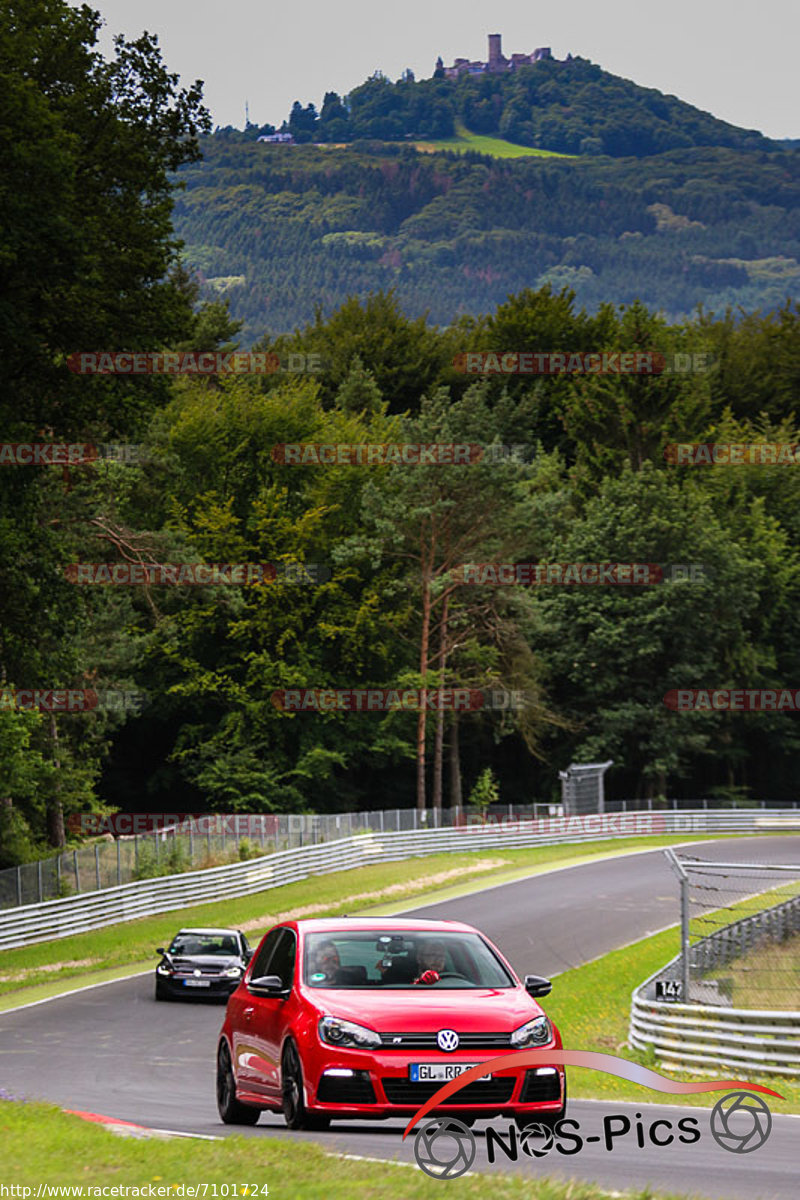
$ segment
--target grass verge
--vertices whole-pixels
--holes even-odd
[[[565,1048],[605,1052],[651,1067],[673,1079],[696,1082],[703,1077],[672,1071],[663,1071],[655,1060],[626,1046],[632,990],[679,953],[679,930],[677,926],[631,945],[620,948],[588,964],[555,976],[552,995],[545,1001],[547,1012],[559,1026]],[[569,1091],[571,1097],[711,1107],[718,1097],[712,1093],[695,1096],[674,1096],[658,1093],[612,1076],[580,1068],[569,1068]],[[781,1077],[748,1073],[747,1082],[763,1084],[781,1093],[785,1100],[765,1097],[773,1113],[800,1113],[800,1080],[787,1081]],[[721,1068],[711,1073],[720,1077],[738,1077],[741,1070]]]
[[[689,840],[690,834],[659,837],[645,836],[521,849],[490,848],[485,851],[433,855],[323,875],[243,897],[195,906],[63,938],[0,952],[0,1010],[100,980],[94,976],[116,968],[154,965],[154,948],[167,944],[179,926],[198,925],[244,928],[253,944],[278,919],[302,915],[330,916],[367,910],[386,915],[423,896],[435,902],[551,869],[642,849],[655,849]],[[48,985],[43,995],[32,985]]]
[[[351,1200],[354,1195],[370,1200],[405,1200],[441,1196],[442,1182],[428,1177],[413,1166],[363,1160],[327,1152],[311,1142],[234,1136],[214,1142],[117,1138],[106,1130],[44,1104],[8,1102],[0,1104],[4,1183],[33,1188],[29,1195],[35,1196],[38,1185],[83,1186],[83,1196],[93,1196],[92,1188],[133,1187],[165,1197],[203,1195],[203,1185],[207,1185],[206,1200],[221,1196],[279,1197],[294,1200]],[[594,1184],[536,1179],[536,1200],[606,1200],[610,1193]],[[492,1172],[491,1193],[496,1200],[521,1200],[532,1195],[530,1179]],[[447,1182],[448,1196],[478,1200],[485,1198],[487,1177],[474,1174]],[[648,1190],[639,1194],[641,1200],[656,1195]]]

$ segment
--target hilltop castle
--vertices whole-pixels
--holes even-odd
[[[446,68],[440,55],[437,60],[434,76],[456,79],[463,75],[475,75],[487,73],[501,73],[541,61],[554,59],[550,47],[537,48],[530,54],[514,53],[509,60],[502,54],[500,34],[488,34],[488,61],[471,61],[464,58],[456,58],[452,66]]]

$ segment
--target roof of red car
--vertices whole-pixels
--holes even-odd
[[[477,932],[473,926],[458,921],[440,920],[430,920],[411,914],[407,916],[389,917],[353,917],[345,916],[326,918],[313,918],[282,922],[283,924],[296,926],[301,932],[321,932],[344,931],[350,929],[358,931],[369,931],[414,930],[434,932]]]

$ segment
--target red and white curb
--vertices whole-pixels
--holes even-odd
[[[84,1111],[63,1109],[63,1111],[89,1122],[101,1125],[110,1132],[120,1136],[141,1139],[156,1138],[160,1139],[185,1138],[214,1141],[222,1140],[219,1136],[151,1128],[113,1117]]]

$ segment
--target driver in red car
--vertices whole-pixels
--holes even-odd
[[[414,984],[422,984],[431,985],[439,981],[441,974],[445,969],[446,961],[446,951],[443,941],[431,939],[423,942],[420,948],[418,959],[421,972],[413,981]]]

